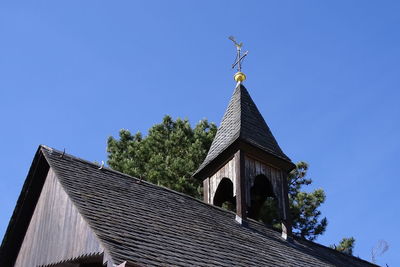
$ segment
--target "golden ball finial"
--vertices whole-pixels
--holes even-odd
[[[234,80],[237,82],[244,82],[242,81],[246,80],[246,75],[242,72],[237,72],[234,76]]]

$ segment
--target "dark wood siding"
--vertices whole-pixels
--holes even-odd
[[[219,184],[223,178],[227,178],[231,180],[233,184],[233,191],[235,197],[236,195],[236,177],[237,179],[235,160],[232,158],[209,178],[207,181],[208,182],[207,195],[207,200],[206,198],[204,199],[206,203],[213,204],[213,200],[215,195],[215,193],[218,188]]]
[[[52,169],[50,168],[40,196],[18,255],[15,265],[17,267],[44,265],[58,262],[89,254],[98,253],[103,253],[104,250],[98,239],[70,199],[62,187]]]
[[[274,193],[279,205],[280,216],[285,216],[281,213],[284,212],[285,204],[283,202],[285,198],[283,190],[282,191],[284,179],[283,175],[284,175],[282,171],[278,169],[273,167],[268,164],[253,158],[247,155],[245,160],[246,174],[246,187],[249,193],[251,189],[254,183],[256,176],[260,175],[264,175],[272,185]],[[250,206],[251,203],[250,194],[247,194],[247,204]]]

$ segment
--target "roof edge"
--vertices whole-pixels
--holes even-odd
[[[0,248],[0,266],[13,266],[20,249],[32,216],[43,187],[50,166],[44,156],[42,150],[42,145],[39,145],[32,162],[28,173],[17,201],[16,205],[5,233]]]
[[[102,169],[104,171],[108,171],[112,173],[118,174],[127,178],[135,180],[140,183],[144,185],[155,187],[178,195],[186,197],[186,198],[194,200],[204,205],[205,205],[215,208],[213,209],[221,210],[227,212],[232,213],[232,215],[235,215],[235,213],[227,210],[220,207],[209,204],[206,203],[201,200],[191,196],[171,189],[163,186],[157,185],[147,181],[141,179],[112,169],[104,166]],[[44,146],[40,146],[43,148],[54,151],[60,154],[64,153],[64,157],[68,157],[74,160],[77,160],[84,163],[89,164],[93,166],[99,167],[99,165],[89,161],[72,155],[50,147]],[[51,167],[50,163],[48,163],[50,167]]]
[[[219,154],[212,158],[208,160],[207,164],[202,164],[207,160],[205,159],[204,161],[200,166],[192,175],[195,179],[196,178],[200,179],[202,175],[200,174],[205,170],[209,168],[209,166],[215,164],[213,163],[222,157],[223,158],[224,158],[224,154],[233,149],[230,147],[234,146],[235,142],[236,144],[240,138],[240,133],[234,138],[233,138],[231,142],[227,145],[225,149],[220,152]]]
[[[297,166],[289,159],[288,161],[286,158],[280,157],[270,152],[266,149],[262,147],[247,140],[239,135],[239,136],[234,139],[234,141],[229,144],[222,152],[212,159],[208,161],[208,163],[199,167],[192,175],[195,179],[202,179],[209,174],[211,169],[217,165],[222,165],[224,161],[230,158],[229,153],[234,153],[238,149],[242,149],[246,152],[252,154],[251,150],[252,152],[257,151],[257,155],[261,153],[269,158],[273,159],[277,159],[270,163],[272,164],[277,162],[276,167],[280,168],[285,171],[289,172]]]

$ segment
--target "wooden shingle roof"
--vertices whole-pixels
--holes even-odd
[[[186,195],[170,190],[106,168],[99,169],[98,165],[83,160],[50,148],[41,146],[36,157],[43,157],[54,171],[62,186],[107,250],[113,261],[117,265],[127,261],[136,266],[335,266],[376,266],[358,258],[341,253],[329,248],[298,238],[290,242],[283,240],[279,233],[256,221],[249,220],[247,227],[236,223],[234,213],[202,202]],[[0,251],[0,264],[7,253],[7,243],[15,240],[8,230],[14,228],[15,220],[11,221]],[[35,177],[28,177],[29,185],[25,186],[17,205],[16,210],[23,206],[23,199],[27,199],[33,193],[30,187],[35,184]]]
[[[245,142],[262,150],[280,159],[291,163],[291,161],[282,151],[272,133],[244,85],[239,83],[236,87],[229,103],[208,153],[204,161],[195,173],[195,176],[225,151],[230,145],[239,140]]]

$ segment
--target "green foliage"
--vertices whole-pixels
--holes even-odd
[[[288,175],[289,195],[290,208],[294,232],[309,240],[314,240],[325,232],[327,225],[327,220],[325,216],[320,220],[321,212],[319,209],[320,205],[325,201],[326,197],[323,189],[317,189],[309,193],[301,191],[302,187],[311,184],[312,180],[306,178],[308,167],[308,163],[300,161],[296,164],[296,168]]]
[[[281,230],[281,223],[279,219],[279,215],[277,207],[278,207],[278,204],[276,199],[272,197],[268,197],[261,206],[259,214],[258,220],[263,222],[274,227],[275,228]]]
[[[320,219],[321,213],[319,209],[320,205],[325,202],[325,194],[323,189],[317,189],[309,193],[301,191],[302,187],[312,184],[312,180],[306,178],[308,168],[308,164],[305,162],[298,162],[295,169],[288,175],[288,188],[290,209],[293,227],[293,233],[309,240],[314,240],[325,232],[327,225],[327,221],[326,217]],[[278,219],[277,204],[270,199],[267,199],[264,203],[258,219],[263,222],[271,225],[279,229],[281,226]]]
[[[355,241],[354,237],[349,237],[351,238],[342,238],[338,245],[331,245],[330,247],[335,249],[336,250],[344,253],[349,255],[353,255],[353,250],[355,245]]]
[[[140,132],[134,135],[127,130],[121,130],[119,133],[119,140],[109,137],[107,150],[108,154],[108,164],[111,168],[135,177],[139,177],[155,184],[161,185],[186,194],[196,197],[200,197],[201,193],[200,187],[202,182],[191,177],[192,174],[204,159],[215,135],[217,128],[214,123],[210,123],[206,120],[200,121],[193,129],[187,120],[178,119],[174,122],[170,116],[165,116],[162,123],[154,125],[149,131],[147,136],[144,138]]]

